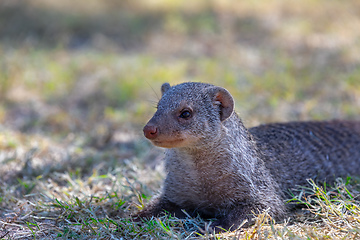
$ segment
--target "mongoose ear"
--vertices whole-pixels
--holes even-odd
[[[164,83],[163,85],[162,83],[161,90],[162,95],[165,95],[163,94],[171,88],[171,87],[169,83]]]
[[[234,108],[234,102],[233,98],[229,92],[225,89],[220,87],[215,87],[211,89],[211,94],[213,98],[213,104],[219,107],[220,116],[220,120],[223,121],[230,117],[233,112]]]

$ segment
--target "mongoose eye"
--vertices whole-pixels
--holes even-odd
[[[179,117],[185,119],[187,119],[191,117],[191,112],[187,110],[185,110],[182,112],[181,113]]]

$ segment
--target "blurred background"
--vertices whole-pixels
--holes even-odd
[[[225,87],[232,93],[236,101],[236,110],[248,127],[262,123],[278,121],[343,118],[348,119],[360,119],[360,2],[356,0],[303,0],[299,1],[277,0],[260,1],[210,0],[185,1],[179,0],[91,0],[83,1],[61,0],[1,0],[0,5],[0,134],[0,149],[12,152],[25,144],[25,152],[35,146],[53,146],[57,142],[67,149],[76,145],[76,152],[85,147],[101,149],[111,144],[119,149],[121,157],[126,158],[149,147],[142,136],[142,127],[155,111],[156,104],[160,97],[160,85],[165,82],[175,84],[187,81],[201,81]],[[124,156],[122,149],[136,149]],[[140,145],[135,140],[140,139]]]
[[[0,4],[0,122],[3,127],[25,132],[40,132],[46,135],[60,134],[65,136],[69,133],[103,131],[108,128],[141,134],[141,127],[151,115],[160,96],[160,87],[163,82],[174,84],[186,81],[201,81],[223,86],[229,89],[236,99],[236,109],[247,125],[251,126],[262,122],[338,118],[359,119],[360,111],[360,2],[355,0],[342,1],[310,0],[295,1],[275,0],[264,1],[204,0],[191,1],[169,0],[91,0],[84,2],[45,0],[2,0]]]

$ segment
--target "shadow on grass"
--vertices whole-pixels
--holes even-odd
[[[81,8],[74,11],[69,11],[45,6],[33,4],[23,1],[6,1],[0,4],[0,21],[7,24],[0,25],[0,36],[1,41],[18,45],[33,43],[38,47],[52,47],[64,44],[71,48],[76,48],[89,45],[94,37],[103,35],[114,40],[120,46],[127,49],[141,46],[148,33],[160,27],[161,20],[162,16],[155,13],[151,13],[137,14],[119,2],[117,9],[109,12],[96,11],[93,13],[81,12]]]
[[[208,44],[206,39],[212,38],[217,42],[219,33],[225,39],[230,31],[235,36],[234,40],[253,46],[268,45],[274,34],[262,24],[258,17],[249,14],[241,16],[220,11],[210,4],[206,5],[202,11],[187,11],[179,9],[141,9],[139,2],[123,1],[110,1],[111,4],[102,3],[100,10],[95,7],[91,11],[83,10],[77,5],[72,10],[68,3],[64,3],[64,9],[57,7],[50,7],[43,4],[32,4],[28,2],[13,0],[0,3],[0,22],[7,23],[0,25],[0,41],[19,46],[24,45],[34,45],[41,48],[46,47],[63,46],[71,48],[90,47],[98,40],[102,38],[110,39],[112,43],[124,50],[141,50],[151,37],[158,34],[168,34],[182,37],[195,38],[203,35],[205,45]]]

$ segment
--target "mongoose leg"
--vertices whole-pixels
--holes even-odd
[[[149,219],[153,216],[158,216],[166,214],[166,213],[170,214],[179,218],[185,218],[186,216],[180,207],[174,203],[169,201],[163,197],[158,197],[152,201],[142,210],[133,217],[143,219]]]
[[[226,231],[233,231],[237,229],[240,226],[246,227],[252,224],[254,215],[253,216],[252,209],[248,206],[238,206],[230,210],[226,215],[225,215],[221,217],[217,217],[217,220],[212,223],[210,227],[217,233],[219,232]]]

